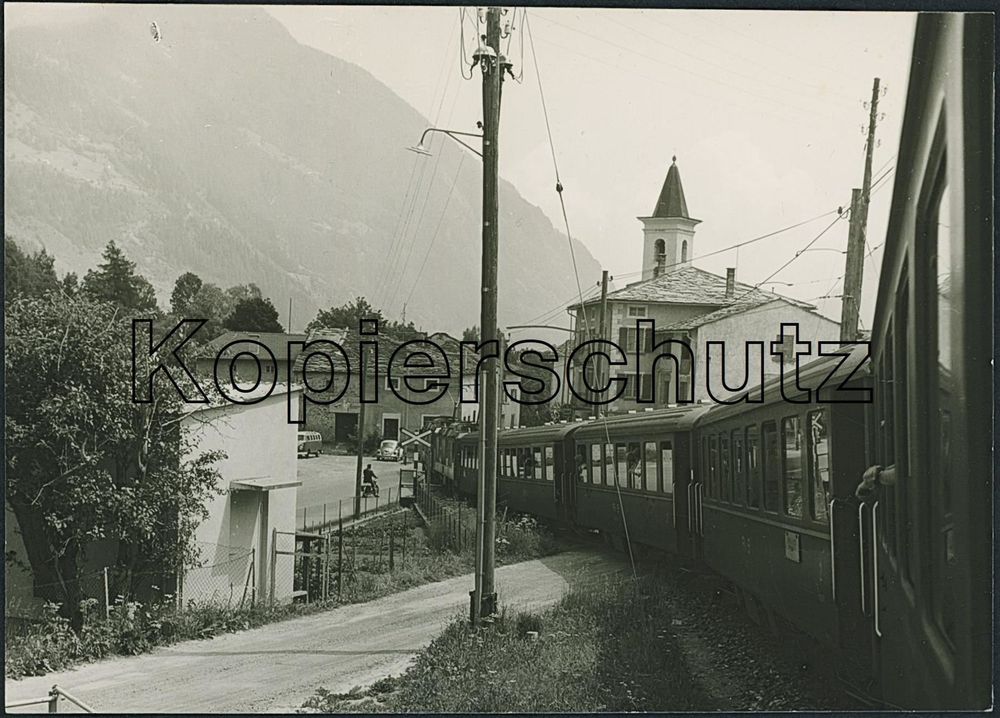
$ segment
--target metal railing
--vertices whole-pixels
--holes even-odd
[[[33,699],[28,699],[5,704],[5,711],[18,708],[44,704],[48,704],[48,713],[58,713],[59,701],[62,698],[72,703],[82,710],[87,713],[96,713],[94,709],[57,685],[53,685],[46,697]]]

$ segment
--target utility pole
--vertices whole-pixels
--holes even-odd
[[[363,390],[367,366],[367,353],[361,350],[359,335],[359,352],[361,356],[361,373],[359,377],[358,390],[359,404],[357,438],[356,475],[354,505],[354,519],[360,518],[361,513],[361,502],[364,446],[365,438],[365,425],[366,405]]]
[[[850,212],[850,224],[842,303],[842,313],[840,337],[841,342],[855,342],[858,338],[858,326],[863,274],[863,263],[866,240],[867,219],[870,196],[872,160],[878,116],[877,111],[880,82],[879,78],[874,78],[871,101],[862,189],[852,189],[852,198]]]
[[[502,76],[505,67],[500,55],[500,7],[488,7],[487,12],[485,47],[476,53],[483,75],[482,93],[483,101],[483,177],[482,286],[480,330],[480,342],[489,347],[495,345],[499,353],[497,322],[498,208],[498,137]],[[472,597],[472,622],[477,626],[481,619],[493,615],[496,610],[495,571],[495,532],[497,465],[497,442],[499,401],[498,358],[488,358],[483,361],[480,385],[483,397],[480,419],[480,460],[477,509],[481,532],[477,524],[477,553],[481,551],[481,576]]]
[[[293,298],[289,297],[288,310],[288,317],[287,332],[292,334],[292,327],[291,323],[292,319],[292,299]]]
[[[595,338],[601,340],[607,339],[606,332],[607,308],[607,298],[609,275],[608,270],[603,270],[601,282],[601,296],[600,300],[599,321]],[[600,360],[598,375],[601,387],[605,385],[605,378],[604,374],[606,361]],[[602,412],[602,406],[595,403],[595,416],[600,417]]]

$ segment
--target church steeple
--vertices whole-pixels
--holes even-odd
[[[671,165],[668,171],[658,199],[652,215],[655,218],[667,218],[678,217],[690,219],[679,172],[676,163],[677,156],[673,156]]]
[[[675,155],[669,168],[652,215],[648,217],[638,217],[643,224],[644,241],[642,279],[649,279],[683,266],[689,266],[694,253],[694,228],[701,221],[690,217],[676,161]]]

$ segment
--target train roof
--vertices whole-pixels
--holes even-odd
[[[591,420],[579,428],[576,437],[581,439],[596,438],[613,435],[619,435],[645,429],[669,432],[690,430],[700,416],[707,412],[710,406],[702,404],[688,404],[627,414],[614,415]]]
[[[582,425],[583,421],[547,424],[539,426],[500,430],[498,434],[498,445],[514,442],[519,443],[523,441],[557,441],[563,438],[566,434]],[[470,431],[461,434],[456,438],[460,441],[478,441],[479,431]]]
[[[840,348],[834,354],[824,356],[800,366],[798,383],[801,388],[814,391],[821,387],[830,390],[835,390],[847,381],[855,382],[871,375],[869,356],[870,346],[866,341]],[[762,407],[786,401],[781,389],[781,376],[776,376],[766,381],[763,386],[764,394],[764,402],[750,403],[742,400],[750,391],[742,391],[733,398],[741,400],[738,404],[714,404],[706,414],[698,419],[699,426],[720,420]],[[801,395],[790,378],[786,393],[793,398]]]

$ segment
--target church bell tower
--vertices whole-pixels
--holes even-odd
[[[674,156],[651,217],[637,217],[643,224],[644,243],[642,271],[642,280],[648,280],[684,266],[690,266],[694,251],[694,228],[700,221],[689,216],[678,167]]]

